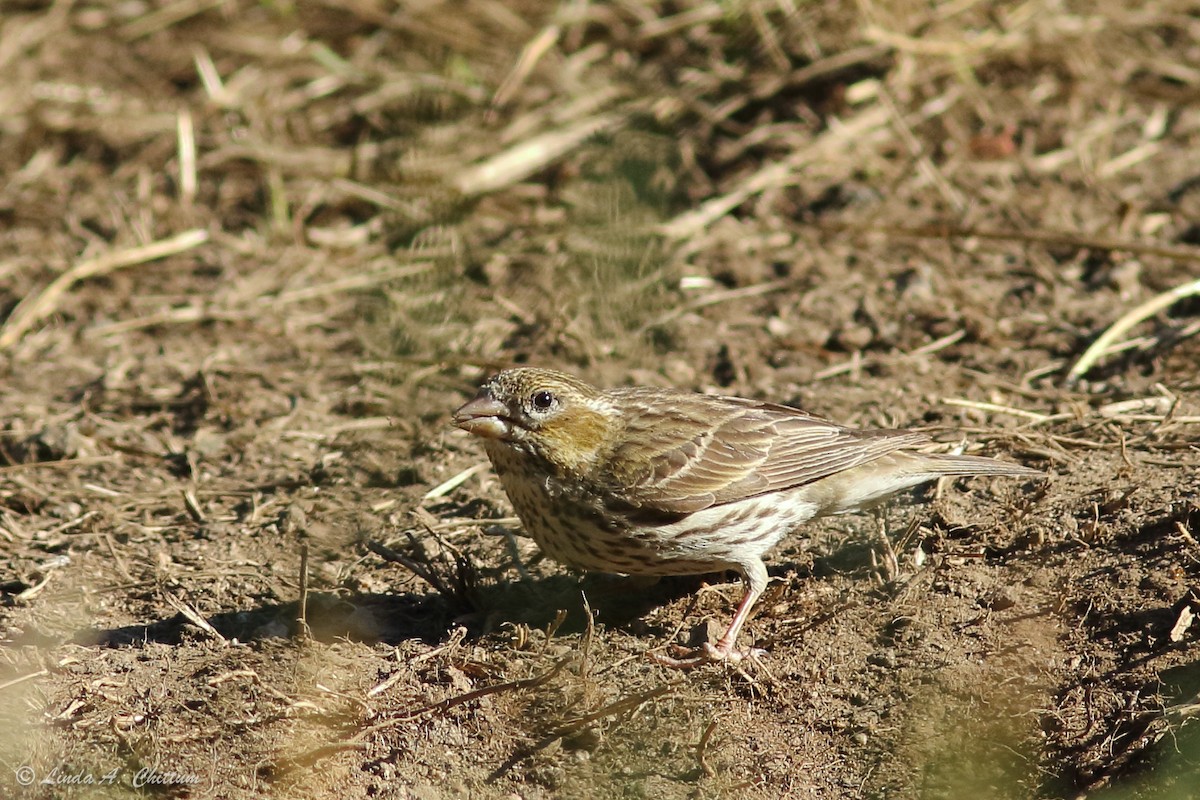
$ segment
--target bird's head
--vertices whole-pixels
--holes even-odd
[[[610,446],[620,418],[601,391],[567,374],[541,368],[517,368],[501,372],[483,384],[476,397],[454,412],[454,425],[483,438],[502,442],[516,449],[538,455],[564,472],[585,472]]]

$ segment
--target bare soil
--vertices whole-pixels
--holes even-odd
[[[0,797],[617,798],[1195,798],[1200,794],[1200,624],[1200,301],[1194,288],[1138,317],[1099,358],[1072,369],[1114,322],[1200,273],[1200,16],[1194,3],[623,3],[123,2],[10,0],[0,13]],[[730,575],[643,583],[575,574],[536,556],[474,440],[448,425],[449,414],[491,370],[520,362],[559,367],[598,383],[666,385],[787,401],[850,425],[924,428],[942,441],[1046,469],[1047,481],[955,480],[895,506],[882,521],[851,517],[816,522],[788,539],[771,560],[773,585],[743,636],[768,652],[760,663],[672,672],[645,655],[725,623],[742,590]]]

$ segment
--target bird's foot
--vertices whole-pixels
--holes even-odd
[[[736,648],[730,643],[721,642],[715,645],[707,641],[702,646],[690,648],[677,645],[673,646],[674,656],[656,652],[647,653],[651,659],[664,666],[680,669],[688,669],[708,663],[724,663],[736,666],[746,658],[758,663],[762,657],[767,655],[766,651],[758,648]]]

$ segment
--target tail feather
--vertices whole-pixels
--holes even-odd
[[[1022,465],[979,456],[922,453],[921,455],[931,469],[944,476],[1013,476],[1044,477],[1046,473]]]

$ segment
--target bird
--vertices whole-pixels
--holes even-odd
[[[483,440],[484,449],[523,527],[546,556],[576,570],[642,576],[701,574],[732,570],[740,574],[746,591],[720,640],[685,651],[682,658],[658,657],[667,666],[691,667],[708,662],[735,662],[762,651],[737,648],[737,638],[770,578],[763,558],[787,534],[813,518],[869,510],[900,492],[946,476],[1043,476],[1039,470],[986,457],[924,452],[933,442],[924,434],[909,430],[848,428],[786,404],[652,387],[597,388],[571,375],[547,368],[518,367],[504,370],[484,382],[474,398],[453,412],[453,424]]]

